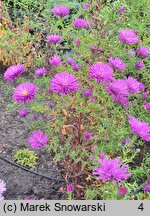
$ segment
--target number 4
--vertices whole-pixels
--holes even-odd
[[[138,208],[139,210],[143,211],[144,210],[143,203],[141,203]]]

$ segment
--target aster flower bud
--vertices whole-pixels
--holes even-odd
[[[85,90],[82,94],[82,96],[89,98],[93,93],[94,92],[90,89]]]
[[[19,113],[19,117],[26,117],[28,114],[28,110],[21,110]]]
[[[124,187],[119,187],[118,190],[120,196],[125,196],[125,194],[129,191]]]
[[[67,192],[69,193],[73,192],[74,188],[75,187],[71,184],[68,184],[67,187]]]
[[[76,46],[78,46],[82,43],[81,42],[78,38],[76,41]]]
[[[90,140],[92,138],[92,134],[87,132],[84,134],[84,138],[87,140]]]
[[[141,70],[144,66],[144,65],[143,61],[140,60],[135,63],[135,67],[137,70]]]

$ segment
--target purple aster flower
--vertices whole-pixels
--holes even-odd
[[[124,96],[128,96],[129,92],[128,94],[128,90],[126,82],[124,79],[117,79],[119,80],[114,80],[108,84],[106,88],[107,88],[108,93],[109,93],[115,96],[121,95]]]
[[[120,7],[117,11],[117,13],[121,14],[125,12],[125,11],[124,7]]]
[[[6,190],[6,185],[4,181],[0,179],[0,200],[4,200],[3,194]]]
[[[82,43],[81,42],[78,38],[76,41],[76,46],[78,46]]]
[[[94,158],[94,155],[91,155],[90,158],[90,160],[94,160],[95,156]]]
[[[87,132],[84,134],[84,138],[87,140],[91,139],[92,138],[92,134]]]
[[[99,153],[98,156],[100,159],[104,159],[105,155],[105,153],[103,152],[101,153]]]
[[[119,71],[123,71],[126,67],[126,64],[122,61],[123,60],[117,57],[113,57],[115,58],[109,58],[109,63],[111,67]]]
[[[121,143],[123,145],[127,144],[125,143],[130,143],[131,141],[131,139],[129,138],[127,139],[123,139]]]
[[[16,64],[18,65],[13,65],[8,68],[4,74],[4,78],[8,80],[13,83],[15,78],[16,78],[20,77],[22,73],[26,72],[26,70],[24,66],[22,65]]]
[[[89,98],[93,93],[94,92],[90,89],[85,90],[82,94],[82,96]]]
[[[38,114],[36,113],[34,113],[33,119],[34,121],[38,119]]]
[[[67,192],[69,193],[73,192],[74,188],[75,187],[71,184],[68,184],[67,187]]]
[[[89,49],[93,52],[102,52],[102,49],[95,44]]]
[[[111,95],[113,96],[115,102],[122,104],[124,107],[128,107],[129,105],[129,101],[127,97],[129,94],[127,85],[125,80],[123,79],[119,79],[117,80],[113,80],[113,82],[109,83],[110,84],[106,86],[107,92]]]
[[[140,70],[144,67],[144,65],[143,61],[140,60],[136,62],[135,65],[135,69]]]
[[[96,147],[95,146],[91,146],[91,151],[95,151],[96,149]]]
[[[118,36],[119,42],[127,44],[131,45],[129,44],[135,44],[140,42],[141,41],[140,38],[138,38],[136,37],[138,33],[137,31],[129,29],[121,29],[119,32],[119,38]]]
[[[53,91],[54,89],[57,93],[66,94],[67,94],[71,92],[75,92],[78,91],[79,87],[80,87],[80,83],[77,80],[75,76],[66,72],[64,72],[56,74],[52,80],[50,82],[50,86],[51,84]]]
[[[49,60],[49,64],[53,66],[60,66],[61,62],[61,57],[57,55],[55,55],[50,59]]]
[[[147,184],[148,185],[144,186],[143,190],[146,191],[150,191],[150,179],[147,180]]]
[[[89,22],[89,24],[86,20],[79,18],[77,18],[73,20],[73,23],[76,28],[84,28],[85,29],[92,28],[92,22]]]
[[[72,70],[76,72],[80,69],[81,65],[77,63],[76,63],[72,65]]]
[[[54,91],[54,89],[53,88],[49,88],[48,91],[51,95]]]
[[[106,64],[99,62],[98,62],[94,64],[89,67],[89,77],[91,78],[95,78],[97,81],[97,83],[101,83],[99,82],[104,81],[108,82],[112,80],[113,80],[113,76],[114,76],[112,68]]]
[[[47,119],[46,115],[43,114],[42,117],[42,121],[46,121]]]
[[[125,194],[129,191],[124,187],[119,187],[118,190],[120,196],[125,196]]]
[[[35,75],[36,77],[40,77],[42,75],[47,73],[47,70],[43,67],[44,68],[40,68],[35,71]]]
[[[146,58],[149,54],[149,49],[148,48],[144,46],[140,46],[136,51],[137,55],[141,56],[142,58]]]
[[[129,93],[132,94],[136,94],[143,90],[145,89],[143,88],[145,88],[143,84],[132,77],[129,76],[125,81],[126,81],[126,84],[128,88]]]
[[[142,94],[142,98],[145,99],[148,97],[148,93],[147,92],[143,92]]]
[[[75,63],[75,60],[73,58],[69,57],[68,57],[66,61],[67,61],[67,63],[71,65]]]
[[[47,143],[49,140],[46,134],[43,133],[39,130],[35,131],[28,137],[28,143],[30,144],[33,149],[37,149],[39,148],[47,145]]]
[[[13,100],[17,102],[24,102],[24,103],[34,100],[35,97],[38,90],[37,86],[31,83],[27,82],[28,83],[23,83],[17,86],[14,91],[13,94]]]
[[[52,113],[49,117],[50,122],[54,117],[54,115]]]
[[[22,110],[19,112],[19,116],[22,117],[26,117],[28,114],[28,110]]]
[[[90,100],[91,103],[95,103],[97,98],[98,97],[92,97]]]
[[[46,39],[46,42],[49,43],[54,43],[52,44],[60,43],[62,41],[62,37],[58,35],[48,35]]]
[[[146,102],[148,103],[144,103],[146,104],[144,105],[146,110],[150,110],[150,102]]]
[[[141,121],[137,119],[132,116],[129,117],[129,122],[132,133],[135,133],[139,136],[144,140],[146,141],[150,141],[150,126],[148,125],[149,124],[143,121]]]
[[[128,52],[128,59],[133,58],[131,57],[135,57],[136,53],[136,51],[132,49],[131,48]]]
[[[94,168],[94,169],[93,175],[98,175],[98,177],[96,179],[100,181],[103,180],[104,182],[106,181],[121,182],[125,179],[130,177],[132,175],[129,173],[127,173],[127,169],[126,165],[122,164],[122,162],[118,159],[111,159],[105,158],[103,159],[98,161],[98,163],[100,166],[100,168]]]
[[[128,108],[130,105],[129,99],[126,97],[122,95],[117,94],[119,95],[115,96],[114,97],[114,102],[121,104],[126,108]]]
[[[67,7],[62,5],[58,5],[60,6],[55,7],[52,9],[52,13],[56,16],[65,17],[65,16],[69,15],[70,11],[71,10]]]
[[[86,3],[83,5],[84,9],[88,9],[90,6],[90,4],[88,3]]]

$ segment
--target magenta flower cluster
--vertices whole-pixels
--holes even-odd
[[[98,163],[100,167],[96,168],[94,168],[94,170],[92,174],[98,176],[96,179],[99,181],[105,181],[103,182],[110,181],[117,182],[121,182],[130,177],[132,175],[126,171],[128,171],[126,165],[122,164],[122,162],[118,159],[111,159],[105,158],[100,160],[99,159]]]
[[[136,94],[143,90],[145,88],[143,84],[132,77],[129,77],[125,79],[121,79],[115,80],[115,79],[106,86],[106,87],[108,94],[112,95],[114,99],[114,101],[121,104],[126,107],[130,106],[129,105],[128,95],[129,96],[131,94]]]

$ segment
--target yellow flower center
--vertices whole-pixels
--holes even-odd
[[[23,95],[27,95],[28,94],[27,90],[24,90],[23,93]]]

